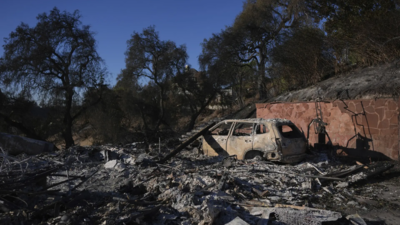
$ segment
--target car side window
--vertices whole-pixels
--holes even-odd
[[[237,123],[234,128],[232,135],[233,136],[251,136],[253,131],[254,125],[253,123]]]
[[[264,134],[269,132],[269,130],[267,126],[263,124],[257,124],[256,127],[256,134]]]
[[[278,128],[279,131],[283,137],[288,138],[301,138],[302,136],[302,134],[295,125],[289,124],[285,124],[283,125],[279,125]]]
[[[228,123],[223,123],[218,126],[211,131],[210,132],[211,135],[218,135],[225,136],[229,134],[229,131],[232,124],[232,122],[226,122]]]

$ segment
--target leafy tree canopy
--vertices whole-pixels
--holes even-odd
[[[131,38],[127,42],[127,51],[125,52],[126,58],[126,67],[118,77],[118,83],[117,87],[132,92],[132,88],[138,90],[135,96],[139,96],[151,88],[155,88],[155,90],[145,96],[157,102],[158,107],[151,112],[146,112],[149,108],[146,103],[140,100],[136,101],[137,107],[141,112],[145,135],[147,137],[148,131],[155,132],[158,130],[161,123],[166,123],[166,112],[165,108],[167,93],[171,87],[171,80],[178,74],[184,74],[185,64],[188,57],[185,45],[178,46],[172,41],[166,41],[160,40],[159,35],[154,26],[143,29],[143,33],[134,32]],[[146,118],[151,115],[157,111],[158,117]],[[143,87],[138,88],[138,84]],[[145,81],[148,81],[147,85]]]
[[[21,93],[27,96],[34,96],[37,100],[44,101],[56,98],[61,100],[61,106],[63,109],[63,130],[62,132],[67,148],[75,143],[72,138],[72,129],[73,121],[84,111],[83,107],[74,110],[74,106],[78,105],[81,92],[90,87],[94,87],[103,82],[106,71],[102,65],[102,60],[96,50],[96,43],[94,35],[89,26],[81,25],[79,10],[71,13],[65,11],[61,12],[56,7],[48,13],[42,13],[37,16],[38,23],[33,28],[24,23],[20,25],[5,39],[4,54],[0,62],[0,67],[2,86],[14,94]]]

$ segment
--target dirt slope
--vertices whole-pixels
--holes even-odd
[[[269,100],[269,102],[293,102],[314,101],[318,99],[325,100],[348,99],[367,99],[391,97],[398,97],[400,93],[400,60],[389,64],[377,66],[356,69],[350,72],[328,79],[317,84],[303,89],[283,94]]]

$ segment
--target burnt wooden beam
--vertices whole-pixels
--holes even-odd
[[[158,162],[159,163],[164,163],[168,160],[173,157],[181,151],[186,147],[193,142],[199,137],[209,130],[211,127],[215,125],[215,122],[212,123],[205,127],[203,129],[196,133],[188,139],[181,144],[174,150],[171,152]]]

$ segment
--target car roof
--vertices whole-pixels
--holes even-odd
[[[266,123],[272,123],[276,124],[278,123],[289,124],[293,124],[290,120],[286,119],[278,118],[265,119],[261,118],[248,118],[246,119],[227,119],[220,122],[236,122],[259,123],[263,122]]]

